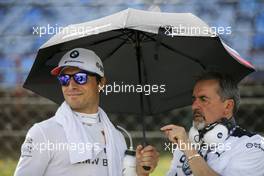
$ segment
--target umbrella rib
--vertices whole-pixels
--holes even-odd
[[[115,52],[127,42],[127,40],[123,39],[125,40],[121,43],[115,48],[114,49],[114,50],[110,52],[110,53],[105,56],[103,60],[105,61],[107,57],[108,58],[111,57]],[[134,34],[130,33],[128,35],[127,34],[127,39],[131,39],[129,38]],[[130,34],[130,37],[129,35]]]
[[[154,35],[155,36],[157,34],[153,34],[152,36],[145,35],[147,34],[141,33],[143,34],[141,38],[142,43],[143,41],[146,42],[154,40],[152,39]]]
[[[206,67],[202,62],[195,58],[191,56],[189,56],[186,54],[182,52],[171,47],[160,41],[160,44],[164,47],[170,50],[183,56],[197,63],[205,70],[206,70]],[[142,34],[144,35],[153,41],[156,41],[154,38],[146,34]]]
[[[93,46],[101,43],[106,42],[110,40],[115,39],[117,38],[122,39],[121,37],[128,34],[124,33],[123,33],[112,37],[101,40],[98,41],[93,43],[90,45],[88,46]]]
[[[130,32],[128,33],[124,33],[126,34],[126,38],[125,39],[121,38],[124,40],[132,42],[132,44],[136,42],[136,40],[131,37],[134,35],[134,34],[132,30],[127,30]],[[123,33],[125,32],[123,31],[122,31]]]

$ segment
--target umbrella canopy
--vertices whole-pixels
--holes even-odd
[[[61,57],[69,50],[78,47],[87,48],[93,50],[102,60],[104,64],[106,76],[110,85],[117,84],[120,86],[128,84],[131,85],[157,85],[154,92],[152,91],[148,96],[148,92],[139,93],[125,92],[103,94],[101,98],[101,106],[108,112],[119,112],[145,114],[155,114],[179,107],[191,104],[192,90],[196,76],[205,71],[215,71],[232,75],[235,80],[239,81],[254,70],[253,66],[248,63],[229,47],[222,42],[220,38],[212,33],[208,25],[197,17],[189,13],[168,13],[152,12],[132,9],[128,9],[109,16],[88,22],[69,26],[46,42],[39,50],[36,59],[28,76],[24,84],[24,87],[59,104],[64,100],[59,83],[56,78],[50,75],[50,71],[57,65]],[[156,91],[158,85],[159,92]]]

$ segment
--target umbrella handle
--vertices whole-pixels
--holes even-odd
[[[151,167],[147,166],[142,166],[144,170],[148,171],[152,168]]]
[[[150,166],[142,166],[145,171],[148,171],[152,168]],[[143,141],[143,147],[146,147],[148,144],[145,138]]]

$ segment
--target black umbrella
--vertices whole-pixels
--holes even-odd
[[[55,77],[51,76],[50,72],[57,64],[62,56],[71,49],[78,47],[87,48],[93,50],[103,61],[106,75],[110,85],[119,84],[122,88],[125,84],[134,85],[151,85],[152,90],[150,95],[145,90],[147,86],[138,88],[140,93],[136,93],[125,91],[118,93],[103,93],[101,101],[101,106],[108,112],[113,112],[136,113],[142,116],[156,114],[176,108],[191,104],[192,90],[196,76],[206,71],[215,71],[231,75],[238,82],[243,79],[245,76],[254,71],[254,68],[229,47],[223,43],[219,37],[209,32],[205,33],[201,32],[209,28],[204,22],[197,17],[188,13],[184,14],[151,12],[131,9],[127,9],[118,13],[96,20],[84,23],[69,26],[60,33],[54,36],[39,49],[36,59],[24,84],[24,87],[59,104],[64,100],[62,94],[59,84]],[[184,29],[192,27],[201,31],[193,34]],[[78,32],[69,32],[69,29],[79,28],[86,29]],[[143,130],[143,138],[145,142],[145,133],[144,118],[142,118]]]

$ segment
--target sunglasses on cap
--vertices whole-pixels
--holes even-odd
[[[74,74],[63,74],[63,73],[57,76],[57,77],[59,81],[62,86],[68,86],[71,79],[72,76],[73,78],[73,79],[77,84],[82,85],[86,83],[87,83],[88,79],[88,75],[93,76],[95,76],[95,74],[83,71],[79,72],[78,72]]]

